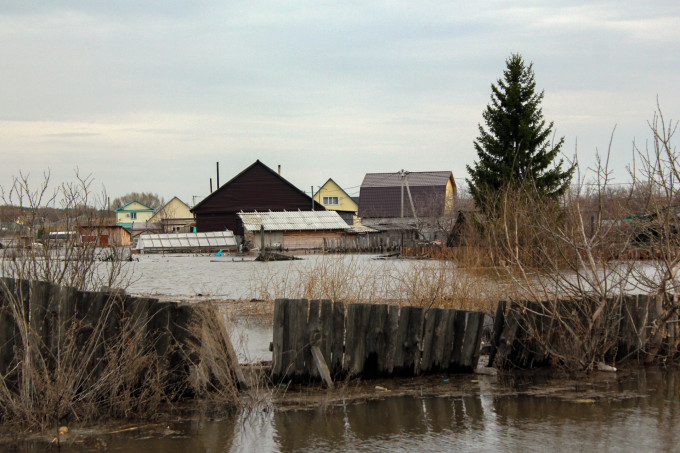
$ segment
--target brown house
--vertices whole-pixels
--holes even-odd
[[[130,246],[131,242],[131,233],[120,225],[98,225],[96,226],[80,226],[79,231],[82,242],[95,242],[100,247],[122,246],[125,247]]]
[[[284,178],[258,160],[215,191],[190,210],[196,217],[197,232],[232,230],[237,235],[243,236],[243,227],[238,212],[297,211],[324,211],[325,208]]]
[[[433,171],[429,172],[405,172],[403,176],[400,172],[390,173],[370,173],[366,174],[360,189],[359,218],[393,218],[402,217],[402,209],[404,217],[414,217],[408,192],[410,191],[417,217],[431,217],[453,214],[453,203],[456,192],[456,186],[452,173],[448,171]]]
[[[454,202],[456,194],[456,185],[451,171],[371,173],[366,174],[360,189],[359,214],[363,224],[377,229],[391,239],[397,239],[402,242],[420,237],[430,240],[445,238],[455,220],[454,209]]]

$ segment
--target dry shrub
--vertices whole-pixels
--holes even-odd
[[[115,293],[105,300],[102,311],[89,323],[88,318],[61,320],[57,323],[59,332],[55,332],[47,339],[36,322],[26,314],[26,294],[20,289],[16,293],[5,285],[2,292],[4,299],[2,318],[10,318],[17,332],[14,358],[0,377],[0,422],[5,425],[43,430],[58,423],[71,422],[87,423],[103,419],[153,418],[171,409],[174,402],[191,397],[202,398],[220,402],[223,408],[234,408],[240,404],[237,385],[234,376],[235,364],[229,351],[230,345],[226,325],[211,305],[198,306],[188,327],[170,326],[171,331],[149,327],[153,319],[135,315],[125,304],[125,297],[117,297]],[[164,346],[158,343],[171,334],[174,338]]]
[[[276,273],[265,271],[252,290],[261,299],[268,300],[280,297],[291,298],[326,299],[347,302],[382,303],[387,302],[405,305],[483,310],[493,310],[500,294],[507,294],[505,283],[492,272],[486,274],[478,270],[462,269],[454,262],[443,260],[404,260],[368,261],[359,255],[324,255],[315,260],[289,267],[284,272]]]
[[[498,301],[508,296],[507,282],[499,278],[495,272],[485,272],[481,270],[461,269],[455,262],[440,260],[435,260],[416,265],[412,265],[394,273],[392,280],[392,292],[402,304],[418,306],[482,311],[492,314]]]

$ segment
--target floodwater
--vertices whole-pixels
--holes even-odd
[[[536,372],[497,377],[469,375],[431,376],[409,381],[419,390],[395,397],[399,381],[363,382],[370,394],[359,400],[350,397],[330,399],[328,404],[310,409],[282,410],[276,405],[254,406],[231,418],[217,418],[199,414],[167,423],[106,427],[88,430],[73,429],[62,440],[61,452],[106,451],[140,453],[175,453],[253,451],[307,452],[384,451],[395,452],[484,451],[559,452],[602,451],[637,452],[680,451],[680,370],[644,369],[617,373],[596,373],[581,379],[569,380]],[[391,279],[409,267],[428,266],[429,262],[399,261],[376,261],[365,255],[320,257],[316,255],[303,256],[303,261],[260,263],[229,257],[170,255],[141,255],[138,262],[126,264],[135,274],[128,293],[184,299],[218,298],[229,299],[257,299],[267,297],[295,297],[304,281],[314,274],[345,283],[358,276],[373,275],[374,279],[365,285],[371,296],[392,297]],[[243,362],[270,360],[271,317],[236,317],[234,342]],[[23,441],[17,445],[0,444],[0,451],[56,451],[56,446],[39,441]]]
[[[248,451],[306,452],[383,451],[387,452],[494,451],[545,452],[615,451],[620,452],[680,452],[680,372],[649,369],[623,373],[599,373],[577,381],[553,378],[538,374],[499,377],[483,376],[422,377],[424,396],[402,396],[302,410],[250,410],[233,418],[213,419],[204,417],[136,429],[117,429],[115,434],[99,433],[74,442],[65,437],[61,452],[107,451],[139,453],[178,453]],[[427,389],[433,380],[447,379],[451,390],[444,396],[432,396]],[[19,451],[42,451],[38,443],[28,443],[17,447]],[[390,387],[390,381],[380,381],[383,386]]]
[[[425,261],[418,262],[401,260],[375,260],[375,255],[300,255],[301,260],[270,262],[255,262],[251,256],[243,258],[231,255],[216,256],[179,254],[165,255],[151,254],[153,255],[133,255],[138,261],[127,264],[133,272],[133,277],[128,290],[131,294],[157,295],[183,297],[212,297],[230,299],[242,299],[263,298],[267,296],[284,297],[294,297],[300,288],[300,284],[313,273],[337,280],[341,278],[357,278],[390,279],[395,272],[413,266],[423,266]],[[370,288],[374,290],[389,288],[388,281],[383,281]],[[387,297],[385,293],[371,293],[377,297]],[[334,273],[344,273],[339,276]]]

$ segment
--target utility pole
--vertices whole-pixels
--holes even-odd
[[[314,195],[313,186],[314,185],[310,186],[311,190],[312,205],[312,211],[316,210],[315,209],[314,202]]]
[[[401,178],[401,218],[405,217],[404,216],[404,183],[405,173],[403,169],[399,172],[399,174]]]

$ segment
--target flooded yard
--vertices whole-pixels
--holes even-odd
[[[333,392],[314,386],[264,389],[240,412],[231,416],[218,415],[197,406],[161,422],[143,422],[83,428],[73,427],[60,438],[62,452],[92,452],[97,451],[185,453],[239,451],[316,452],[375,451],[537,451],[575,452],[580,451],[680,451],[680,372],[676,369],[649,368],[606,373],[593,373],[572,380],[539,370],[495,376],[463,375],[435,375],[416,378],[340,382]],[[128,293],[172,300],[215,300],[230,313],[234,328],[231,336],[242,364],[271,359],[272,311],[268,300],[278,297],[320,297],[319,293],[371,300],[394,300],[419,296],[422,290],[403,276],[416,277],[424,288],[438,286],[439,290],[496,291],[504,282],[466,288],[464,278],[447,287],[434,280],[428,269],[456,266],[450,263],[433,261],[379,260],[367,255],[322,256],[310,254],[300,261],[262,263],[234,257],[171,255],[140,255],[137,261],[125,264],[133,274]],[[36,438],[0,436],[0,451],[58,451],[52,433]]]

